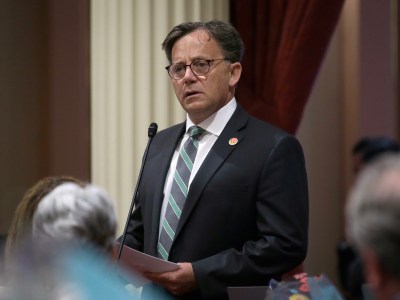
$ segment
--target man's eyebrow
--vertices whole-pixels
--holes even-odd
[[[208,58],[202,55],[198,55],[200,56],[196,56],[192,58],[191,57],[190,63],[197,60],[208,60],[211,58]],[[186,63],[180,60],[175,61],[177,62],[173,62],[173,64],[186,64]]]

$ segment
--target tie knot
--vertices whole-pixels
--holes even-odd
[[[192,126],[188,129],[189,135],[193,140],[194,138],[196,141],[205,130],[202,128],[198,126]]]

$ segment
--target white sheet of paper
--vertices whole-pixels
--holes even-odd
[[[126,269],[130,270],[134,270],[138,271],[135,274],[139,282],[138,282],[133,285],[140,286],[150,281],[141,275],[142,272],[163,272],[174,271],[180,268],[178,264],[155,257],[136,250],[124,245],[122,251],[120,259],[119,264]]]

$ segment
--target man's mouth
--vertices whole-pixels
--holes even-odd
[[[197,94],[200,92],[194,91],[189,91],[184,93],[184,97],[189,97]]]

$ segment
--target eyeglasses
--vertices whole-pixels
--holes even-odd
[[[189,66],[191,70],[195,75],[200,76],[206,75],[209,72],[210,68],[210,64],[215,61],[223,60],[227,60],[224,58],[220,58],[222,59],[212,59],[208,60],[202,59],[198,59],[194,60],[191,64],[186,65],[182,63],[178,63],[172,64],[166,67],[168,73],[171,78],[177,80],[183,78],[185,75],[187,66],[188,68]]]

